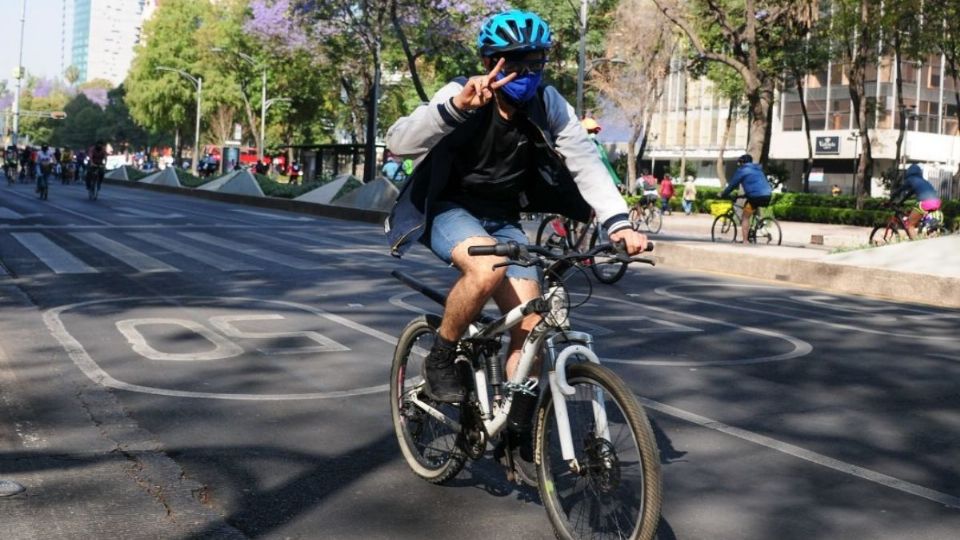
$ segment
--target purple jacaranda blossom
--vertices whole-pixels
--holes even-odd
[[[8,108],[12,106],[14,100],[14,96],[11,92],[0,96],[0,111],[6,110]]]
[[[108,102],[107,90],[103,88],[86,88],[81,91],[89,100],[97,105],[101,108],[105,108]]]
[[[55,87],[54,81],[47,79],[38,79],[31,93],[33,97],[40,98],[45,98],[50,96]]]
[[[263,40],[287,50],[291,51],[305,48],[310,43],[305,31],[305,22],[300,11],[294,9],[291,0],[253,0],[250,5],[252,16],[244,25],[244,30]]]

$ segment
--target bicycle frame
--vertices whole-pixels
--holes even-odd
[[[526,381],[534,364],[539,351],[543,348],[547,351],[549,363],[547,375],[549,391],[541,384],[541,392],[550,391],[553,399],[555,419],[557,423],[562,456],[574,471],[578,468],[566,405],[566,396],[576,393],[566,380],[566,364],[572,356],[579,355],[591,362],[601,363],[592,348],[593,337],[585,333],[558,329],[546,322],[553,312],[546,314],[530,333],[521,347],[521,357],[517,367],[507,386],[519,387]],[[501,335],[521,323],[526,316],[540,311],[543,301],[548,303],[563,290],[561,285],[551,283],[541,295],[517,306],[499,318],[485,324],[471,323],[463,340],[492,338]],[[512,402],[513,393],[509,393],[496,403],[491,403],[485,362],[474,362],[472,367],[478,405],[487,437],[495,437],[505,427]],[[417,398],[418,389],[414,387],[406,397],[429,415],[459,432],[461,424],[442,412]],[[603,392],[598,389],[592,397],[597,434],[609,439],[609,434]],[[394,276],[431,299],[443,304],[443,295],[405,274],[395,271]],[[499,357],[485,360],[499,362]]]

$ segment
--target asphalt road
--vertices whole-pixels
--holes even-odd
[[[409,473],[396,446],[385,392],[393,343],[410,317],[435,307],[388,276],[400,267],[442,288],[456,276],[422,248],[401,262],[389,256],[379,227],[108,186],[98,202],[87,201],[83,188],[56,184],[47,203],[36,200],[28,186],[0,187],[0,386],[0,478],[12,476],[42,498],[0,501],[15,519],[12,539],[102,534],[149,538],[244,536],[258,538],[550,538],[550,527],[536,491],[509,485],[491,459],[473,463],[448,486],[431,486]],[[575,312],[575,325],[596,335],[599,355],[631,386],[648,410],[659,440],[665,480],[661,539],[951,539],[960,531],[960,312],[852,297],[724,276],[635,267],[615,286],[595,285],[590,300]],[[165,505],[166,513],[157,519],[134,515],[122,506],[144,496]],[[116,455],[128,464],[128,478],[109,478],[93,455]],[[129,493],[105,490],[97,484],[129,486]]]

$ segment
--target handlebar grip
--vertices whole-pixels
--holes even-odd
[[[468,248],[468,254],[472,256],[499,256],[516,258],[518,245],[514,242],[510,242],[505,244],[501,244],[478,246],[472,246]]]
[[[655,244],[651,241],[648,241],[647,245],[644,251],[646,252],[650,252],[654,251]]]

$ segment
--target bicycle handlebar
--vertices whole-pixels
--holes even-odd
[[[482,246],[472,246],[468,248],[468,254],[472,256],[501,256],[521,263],[536,264],[529,254],[535,254],[545,259],[557,261],[564,260],[578,260],[587,259],[603,253],[614,253],[617,259],[623,262],[641,262],[652,265],[656,265],[654,261],[650,259],[627,256],[622,243],[614,244],[608,243],[600,244],[585,252],[559,255],[546,248],[535,245],[522,245],[512,240],[506,243]],[[654,250],[654,242],[648,242],[645,252],[650,252]]]

